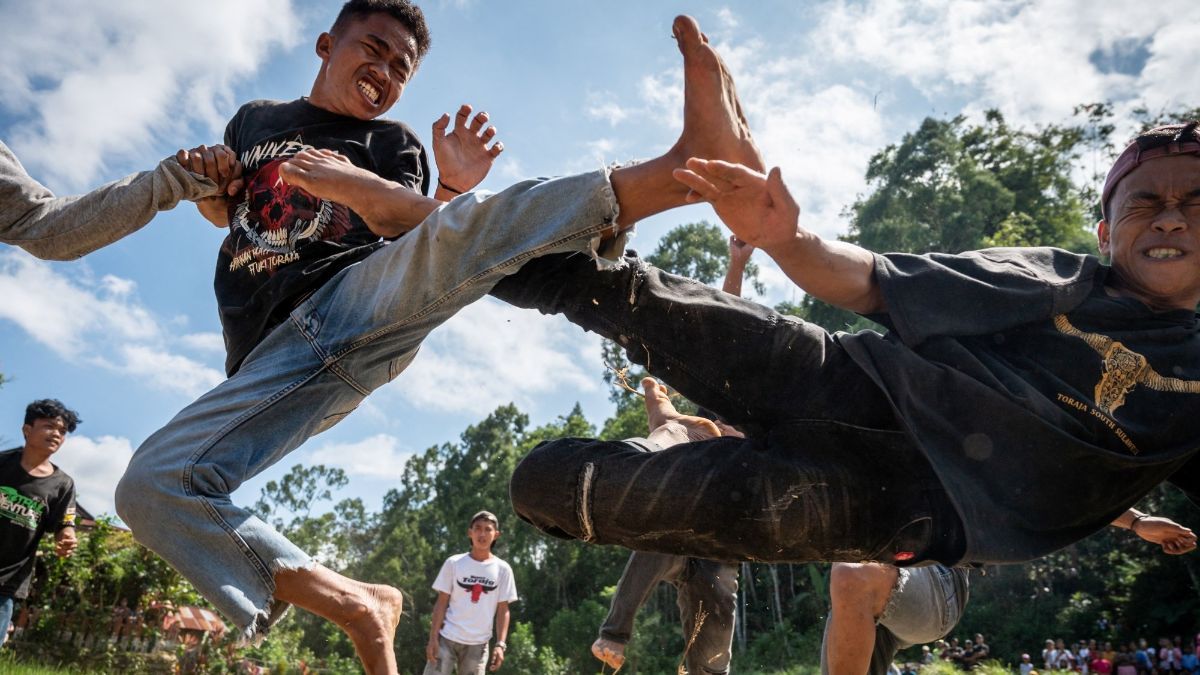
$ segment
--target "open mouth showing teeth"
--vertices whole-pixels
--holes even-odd
[[[374,104],[378,104],[380,99],[380,91],[370,83],[365,80],[359,80],[357,85],[361,92]]]
[[[1148,250],[1145,254],[1149,257],[1157,259],[1166,259],[1178,257],[1184,255],[1181,250],[1173,248],[1154,248]]]

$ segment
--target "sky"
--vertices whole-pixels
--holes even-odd
[[[1141,106],[1153,111],[1198,105],[1187,93],[1200,90],[1200,43],[1193,35],[1200,11],[1194,0],[1156,2],[1064,0],[762,0],[752,3],[610,0],[604,3],[458,0],[421,2],[433,34],[433,48],[389,117],[409,123],[430,147],[431,122],[465,102],[489,113],[506,148],[481,188],[496,190],[525,177],[588,171],[610,162],[652,157],[668,148],[681,130],[682,80],[670,26],[675,13],[693,14],[731,67],[751,126],[768,164],[778,166],[803,209],[802,224],[826,237],[846,232],[844,209],[869,188],[863,177],[871,155],[916,128],[925,117],[974,117],[997,107],[1017,126],[1069,122],[1075,105],[1110,100],[1119,116]],[[153,165],[179,148],[221,141],[225,123],[243,102],[255,99],[289,100],[308,93],[319,62],[312,49],[317,36],[331,24],[340,3],[305,0],[209,0],[203,3],[45,1],[0,3],[0,134],[33,176],[59,194],[74,194]],[[58,397],[84,419],[54,460],[76,479],[79,502],[94,513],[111,513],[115,483],[136,447],[188,403],[223,379],[223,349],[211,280],[221,235],[186,202],[132,236],[76,262],[48,263],[0,244],[0,444],[20,446],[24,406],[35,398]],[[320,463],[345,469],[351,483],[334,497],[360,496],[372,510],[398,482],[406,459],[432,445],[448,442],[500,405],[515,402],[537,426],[580,406],[597,426],[612,412],[597,337],[563,322],[487,299],[466,309],[431,335],[408,372],[372,395],[353,415],[238,489],[234,500],[247,505],[296,463]],[[680,223],[717,220],[709,207],[697,204],[641,222],[632,247],[648,254],[663,234]],[[801,296],[769,259],[759,253],[767,305]]]

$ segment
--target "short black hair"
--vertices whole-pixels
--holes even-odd
[[[24,425],[32,425],[37,419],[47,419],[62,418],[68,433],[74,432],[81,420],[76,412],[65,407],[63,403],[56,399],[41,399],[31,403],[26,407]]]
[[[417,49],[416,57],[419,64],[431,46],[431,35],[422,10],[409,0],[349,0],[343,6],[329,31],[335,34],[351,20],[379,13],[386,13],[398,21],[407,28],[415,40]]]

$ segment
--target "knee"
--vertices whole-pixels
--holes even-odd
[[[116,487],[115,494],[115,509],[122,521],[135,533],[154,522],[163,520],[162,515],[172,482],[178,485],[178,473],[146,459],[147,453],[138,452],[134,456]]]
[[[895,567],[874,563],[835,563],[832,567],[830,577],[830,589],[831,603],[834,608],[869,605],[873,610],[880,610],[890,596],[898,573]]]
[[[514,469],[509,486],[511,505],[518,516],[548,534],[562,538],[586,538],[587,526],[580,522],[581,513],[586,518],[591,504],[584,504],[589,498],[590,487],[595,475],[595,465],[588,461],[597,445],[603,442],[586,439],[565,438],[543,442],[534,448]]]

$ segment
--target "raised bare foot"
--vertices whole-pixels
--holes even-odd
[[[660,385],[652,378],[647,377],[642,380],[649,433],[648,439],[665,448],[680,443],[704,440],[721,436],[721,432],[713,422],[702,417],[680,414],[671,403],[667,389]]]
[[[357,582],[361,585],[361,595],[358,599],[359,606],[352,613],[352,617],[341,626],[351,640],[367,675],[396,675],[397,667],[393,645],[397,625],[403,610],[403,596],[399,590],[390,586]]]
[[[761,156],[752,138],[729,72],[717,52],[711,47],[694,19],[687,16],[679,16],[674,21],[673,32],[684,61],[684,127],[681,136],[667,153],[646,162],[618,168],[610,176],[618,201],[620,227],[627,228],[645,217],[686,204],[689,187],[674,179],[673,170],[684,168],[688,158],[699,157],[738,163],[760,171],[764,168]]]
[[[709,43],[695,19],[682,14],[673,21],[673,32],[684,61],[684,126],[682,134],[671,151],[681,166],[690,157],[717,159],[742,164],[759,171],[764,171],[764,165],[758,149],[753,140],[731,76],[721,57]]]
[[[625,645],[618,642],[606,639],[602,637],[593,642],[591,649],[593,656],[616,671],[620,669],[624,661],[624,653]]]

